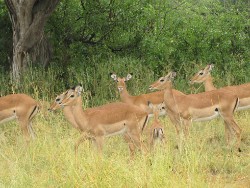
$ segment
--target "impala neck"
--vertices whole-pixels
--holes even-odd
[[[125,86],[122,91],[120,93],[120,97],[122,102],[126,102],[126,103],[130,102],[132,96],[129,94]]]
[[[164,98],[165,104],[169,113],[170,112],[172,111],[173,113],[173,111],[177,113],[179,112],[178,109],[177,102],[173,93],[172,84],[172,83],[173,82],[169,81],[165,83],[164,88],[165,88],[164,91]]]
[[[87,123],[87,117],[84,111],[83,112],[82,103],[82,99],[80,95],[79,98],[78,96],[75,103],[72,107],[72,111],[74,116],[74,118],[81,131],[85,131],[89,130],[87,128],[88,121]]]
[[[215,88],[213,84],[211,75],[208,75],[205,81],[204,80],[205,91],[210,91],[218,89],[216,88]]]
[[[154,114],[154,122],[158,124],[160,122],[158,118],[159,116],[159,114]]]
[[[63,112],[65,117],[69,123],[71,123],[74,128],[79,129],[79,127],[75,120],[74,115],[72,110],[72,106],[66,106],[63,108]]]

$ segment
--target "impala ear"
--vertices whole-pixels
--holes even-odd
[[[214,69],[214,64],[209,64],[208,66],[208,70],[211,71],[212,71],[213,67]]]
[[[177,73],[174,71],[172,72],[171,73],[171,79],[174,79],[176,77]]]
[[[115,79],[113,80],[116,81],[117,81],[117,75],[114,73],[110,73],[111,78]]]
[[[125,81],[127,81],[131,79],[133,74],[131,73],[127,74],[127,75],[125,79]]]
[[[75,87],[75,91],[79,94],[77,95],[82,95],[80,94],[84,91],[82,86],[80,85],[79,85]]]
[[[176,76],[176,72],[173,71],[171,72],[166,76],[165,77],[166,80],[173,80]]]
[[[148,103],[149,108],[153,109],[154,106],[149,100]]]

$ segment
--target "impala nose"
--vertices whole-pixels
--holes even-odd
[[[122,86],[118,86],[118,90],[120,93],[123,89],[123,87]]]

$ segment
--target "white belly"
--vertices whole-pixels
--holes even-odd
[[[237,111],[245,110],[250,108],[250,105],[246,105],[248,106],[238,106],[240,107],[236,108],[236,112]]]
[[[0,123],[1,124],[6,123],[4,122],[8,122],[17,118],[15,114],[13,114],[13,115],[7,118],[1,120]]]
[[[197,122],[203,121],[207,121],[217,118],[219,116],[219,112],[217,111],[215,111],[213,115],[205,117],[200,118],[192,119],[192,121]]]
[[[116,135],[123,134],[127,131],[127,121],[120,121],[122,122],[117,122],[112,124],[106,125],[102,125],[102,126],[105,131],[105,132],[104,136],[107,137]]]
[[[236,109],[237,111],[249,109],[250,107],[250,97],[246,98],[240,98],[239,104],[237,108]]]
[[[126,131],[126,127],[116,132],[111,133],[107,133],[106,132],[105,137],[115,136],[116,135],[124,134]]]

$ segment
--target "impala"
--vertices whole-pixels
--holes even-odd
[[[192,121],[201,121],[213,119],[219,115],[224,120],[225,126],[225,132],[227,144],[228,144],[233,132],[233,130],[237,137],[237,146],[240,152],[239,146],[241,139],[241,129],[237,124],[234,119],[233,114],[238,104],[239,99],[234,95],[225,91],[225,90],[220,89],[212,91],[196,94],[184,95],[186,94],[179,95],[175,95],[172,89],[172,84],[171,80],[176,76],[176,72],[171,72],[164,77],[162,77],[150,86],[150,89],[165,89],[164,99],[165,105],[167,109],[168,115],[173,123],[179,131],[182,122],[184,126],[184,130],[187,136],[189,129],[189,127]]]
[[[63,109],[63,113],[65,117],[72,126],[78,130],[79,130],[79,127],[76,121],[75,120],[73,112],[72,112],[73,110],[72,106],[65,106]],[[61,93],[63,94],[58,95],[54,101],[50,106],[48,110],[50,111],[54,111],[60,108],[62,108],[61,104],[63,99],[64,99],[65,93]]]
[[[26,141],[29,142],[30,140],[30,136],[34,139],[35,135],[33,130],[31,121],[35,115],[36,115],[39,110],[39,106],[37,102],[32,98],[29,96],[25,94],[11,94],[6,96],[0,97],[0,124],[6,122],[16,119],[17,119],[20,125]]]
[[[56,101],[60,107],[61,106],[65,108],[71,107],[71,115],[65,117],[73,116],[75,121],[82,134],[76,143],[75,148],[76,153],[81,142],[88,139],[95,141],[99,153],[102,153],[102,150],[104,142],[104,138],[110,136],[121,134],[123,134],[126,142],[128,142],[131,154],[134,154],[135,146],[140,149],[145,149],[141,141],[141,132],[147,123],[148,118],[148,114],[137,106],[131,105],[124,103],[119,102],[111,103],[97,107],[91,108],[84,110],[82,108],[82,102],[81,93],[83,92],[83,88],[81,86],[77,86],[74,88],[72,88],[63,93],[61,99],[57,98]],[[58,107],[53,106],[49,109],[54,110]]]
[[[246,109],[250,108],[250,83],[248,83],[244,84],[231,86],[227,86],[219,89],[224,89],[227,91],[225,92],[230,92],[238,96],[240,101],[239,104],[238,108],[236,109],[237,111]],[[196,74],[194,76],[190,81],[190,83],[204,83],[205,87],[205,91],[207,91],[216,90],[217,88],[213,86],[212,78],[210,73],[212,69],[215,66],[211,65],[208,65],[204,68],[206,69],[201,70]]]
[[[130,74],[127,75],[125,79],[125,77],[122,78],[118,77],[117,76],[115,73],[111,73],[111,78],[113,78],[117,83],[117,87],[120,94],[121,101],[126,103],[131,104],[138,106],[147,112],[151,115],[153,114],[152,110],[148,105],[148,101],[150,101],[153,105],[157,105],[163,103],[164,99],[164,93],[163,91],[159,91],[146,94],[142,94],[137,96],[131,96],[128,92],[126,86],[126,82],[132,78],[132,75]],[[163,109],[159,115],[161,116],[166,114],[166,111],[164,110]]]
[[[161,143],[165,143],[164,127],[162,123],[161,123],[159,119],[159,114],[164,110],[165,112],[165,107],[164,103],[162,103],[156,106],[149,102],[149,107],[152,109],[153,113],[153,119],[151,127],[149,129],[149,145],[150,149],[153,149],[157,143],[157,142]]]

